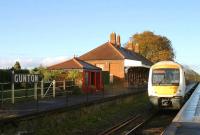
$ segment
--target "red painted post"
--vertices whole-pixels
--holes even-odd
[[[94,72],[94,77],[95,81],[94,83],[95,89],[95,93],[97,89],[97,72]]]
[[[85,91],[85,71],[83,69],[82,76],[82,91],[86,92]]]
[[[102,72],[100,70],[99,75],[99,79],[100,85],[100,89],[101,91],[103,87],[102,84],[103,86],[102,81]]]
[[[88,93],[91,89],[91,71],[88,71],[88,80],[89,78],[88,85]]]

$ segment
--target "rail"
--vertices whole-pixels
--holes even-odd
[[[100,135],[105,135],[120,134],[123,132],[124,135],[132,135],[134,133],[146,123],[149,121],[158,114],[157,110],[156,112],[152,114],[152,115],[145,119],[142,115],[137,115],[130,118],[129,119],[122,122],[106,130],[99,134]],[[127,131],[126,127],[128,126],[132,126],[131,130],[130,127]]]
[[[130,118],[129,119],[122,122],[114,126],[109,129],[108,129],[98,135],[109,135],[113,134],[118,131],[120,130],[131,123],[138,119],[142,117],[141,115],[136,115],[138,116],[134,116]]]

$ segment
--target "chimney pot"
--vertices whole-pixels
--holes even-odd
[[[116,33],[114,32],[113,31],[110,35],[110,43],[114,45],[116,45]]]
[[[117,37],[117,47],[121,47],[121,39],[119,34]]]

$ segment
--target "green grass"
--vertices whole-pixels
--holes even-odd
[[[16,127],[12,125],[9,124],[2,127],[1,126],[1,131],[4,130],[6,135],[7,134],[16,134],[18,130],[19,131],[31,131],[35,134],[41,135],[46,134],[50,135],[52,134],[61,135],[65,134],[74,135],[84,134],[91,135],[98,133],[118,122],[124,119],[124,118],[128,118],[131,114],[137,114],[142,113],[146,110],[148,110],[149,102],[148,103],[148,98],[146,93],[142,93],[144,94],[135,95],[124,99],[118,99],[118,100],[100,104],[71,111],[59,113],[42,117],[32,120],[23,121],[18,123]]]

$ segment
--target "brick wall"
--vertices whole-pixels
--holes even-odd
[[[122,79],[124,79],[124,61],[122,60],[88,60],[90,61],[85,61],[91,64],[102,68],[103,71],[108,71],[116,77]]]

